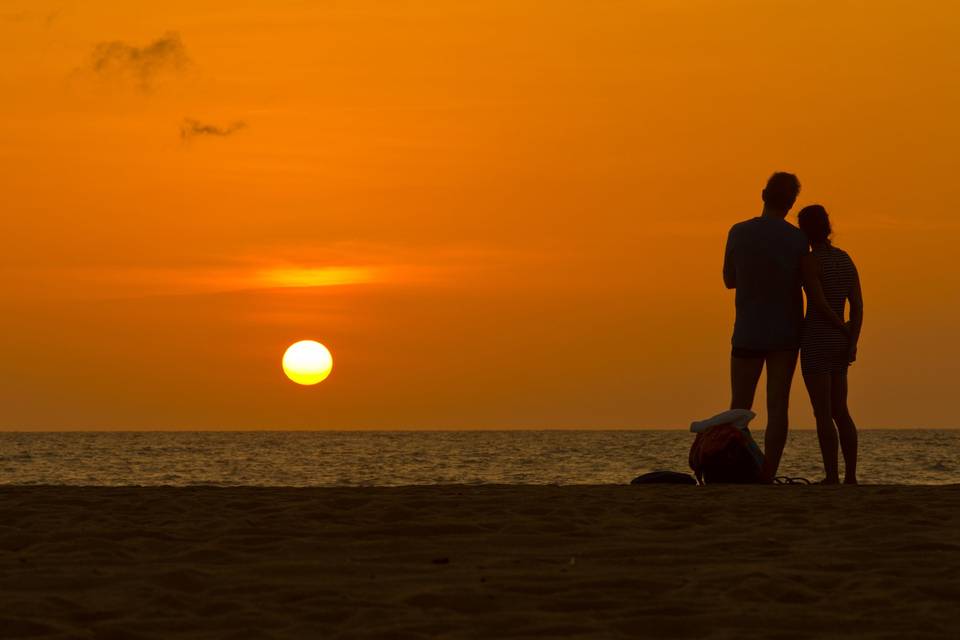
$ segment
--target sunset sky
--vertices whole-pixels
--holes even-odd
[[[726,408],[733,297],[720,280],[723,245],[730,224],[760,213],[760,189],[772,170],[794,171],[804,183],[798,206],[822,202],[833,217],[836,244],[848,250],[860,268],[867,310],[859,360],[851,370],[851,410],[861,427],[956,427],[960,312],[960,162],[960,8],[940,1],[646,0],[627,2],[289,0],[124,2],[0,0],[0,429],[243,429],[680,428]],[[325,343],[334,355],[333,375],[313,388],[294,385],[280,371],[285,347],[307,337]],[[792,424],[814,426],[800,374],[794,384]]]

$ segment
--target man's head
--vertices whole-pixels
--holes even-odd
[[[795,203],[800,190],[800,182],[794,174],[783,172],[776,172],[769,179],[762,193],[762,197],[766,210],[776,212],[785,216]]]

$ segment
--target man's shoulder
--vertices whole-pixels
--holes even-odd
[[[805,233],[799,228],[788,221],[783,219],[784,226],[788,229],[790,233],[797,237],[806,239]]]
[[[778,232],[783,234],[783,236],[788,238],[792,241],[805,248],[808,246],[808,240],[806,234],[796,226],[784,219],[776,220]]]
[[[759,218],[750,218],[752,219],[743,220],[732,225],[730,229],[730,234],[734,235],[739,233],[748,232],[755,226]]]
[[[760,242],[766,244],[772,243],[776,246],[789,247],[803,253],[808,252],[808,240],[803,231],[784,219],[759,217],[754,217],[734,224],[731,228],[729,234],[730,239],[739,238],[744,242]]]
[[[755,225],[762,220],[758,217],[754,217],[747,219],[743,220],[736,223],[732,226],[732,229],[743,228],[747,228]]]
[[[791,237],[795,240],[800,243],[805,247],[808,245],[808,239],[805,233],[800,229],[796,226],[785,220],[784,219],[784,223]]]

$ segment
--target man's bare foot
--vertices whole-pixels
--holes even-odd
[[[836,485],[840,484],[839,476],[833,477],[828,476],[819,482],[819,484],[828,485]]]
[[[858,481],[856,477],[845,476],[844,480],[844,484],[853,485],[857,485]]]
[[[775,470],[771,470],[769,466],[765,460],[758,474],[758,483],[763,484],[773,484],[775,479]]]

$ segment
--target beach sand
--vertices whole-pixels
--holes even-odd
[[[118,488],[0,487],[0,638],[399,638],[626,637],[743,638],[871,637],[882,638],[960,638],[960,487],[439,486],[394,488]]]

